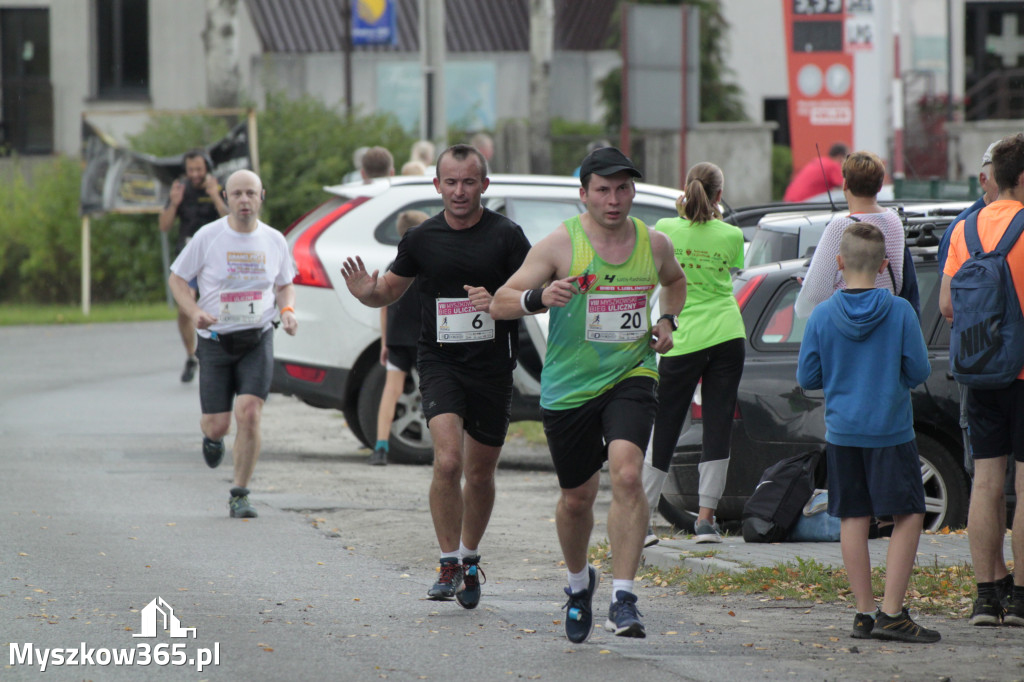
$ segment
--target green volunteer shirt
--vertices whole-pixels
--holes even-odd
[[[670,218],[657,221],[655,229],[667,235],[672,241],[676,257],[683,269],[687,280],[687,295],[684,309],[679,317],[679,329],[673,334],[674,346],[665,356],[676,356],[701,350],[733,339],[745,337],[745,328],[739,308],[733,292],[730,268],[740,268],[743,264],[743,235],[739,228],[716,219],[702,223],[695,223],[683,218]]]

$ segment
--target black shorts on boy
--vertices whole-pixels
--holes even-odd
[[[841,518],[851,518],[875,516],[893,516],[926,513],[924,491],[916,440],[897,445],[873,448],[826,444],[829,498],[828,515]]]

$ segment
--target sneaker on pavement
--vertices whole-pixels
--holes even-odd
[[[659,543],[660,539],[658,535],[654,532],[653,528],[649,526],[645,538],[643,547],[650,547]]]
[[[939,641],[941,637],[939,632],[924,628],[914,622],[909,615],[908,609],[904,608],[899,615],[892,617],[880,611],[876,614],[875,624],[871,633],[872,638],[877,639],[915,643],[931,643]]]
[[[257,518],[257,511],[250,505],[248,498],[249,490],[244,487],[233,487],[230,492],[231,496],[229,500],[229,516],[233,518]]]
[[[605,624],[605,629],[614,632],[615,635],[625,637],[644,638],[646,635],[644,626],[640,620],[641,615],[636,607],[637,595],[621,590],[616,593],[616,601],[610,605],[608,618]]]
[[[719,528],[716,523],[698,519],[695,523],[694,531],[695,541],[698,543],[721,543],[722,539]]]
[[[565,629],[567,638],[573,643],[582,643],[588,639],[593,630],[592,600],[599,583],[599,575],[594,568],[588,566],[589,580],[588,587],[578,592],[571,592],[569,586],[563,589],[569,597],[563,608],[567,610],[565,621]]]
[[[998,599],[983,597],[978,597],[974,602],[973,609],[969,621],[970,625],[975,626],[998,626],[1003,622],[1004,610]]]
[[[193,380],[198,366],[198,359],[193,355],[188,358],[185,364],[181,377],[181,383],[188,383]]]
[[[481,585],[487,581],[483,570],[479,567],[480,555],[463,557],[462,565],[464,580],[462,589],[456,591],[455,596],[457,602],[466,609],[475,609],[479,602],[481,597]]]
[[[1004,610],[1007,609],[1013,590],[1013,573],[1009,573],[1003,578],[995,582],[996,592],[997,598]]]
[[[853,628],[851,635],[853,638],[864,639],[870,639],[872,630],[875,624],[875,619],[866,614],[856,613]]]
[[[1024,626],[1024,603],[1018,600],[1014,600],[1011,596],[1003,618],[1003,624],[1013,626]]]
[[[387,464],[387,460],[388,452],[382,448],[376,448],[370,456],[368,463],[375,466],[382,466]]]
[[[453,599],[463,580],[463,569],[457,558],[441,558],[440,563],[440,575],[437,581],[428,591],[428,598],[432,600],[445,601]]]
[[[204,436],[202,444],[202,451],[205,461],[210,468],[217,468],[222,461],[225,453],[225,448],[223,440],[213,440]]]

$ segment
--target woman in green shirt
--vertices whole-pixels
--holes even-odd
[[[656,508],[677,440],[695,391],[700,383],[703,418],[703,445],[699,469],[699,512],[693,528],[697,542],[721,542],[720,532],[715,522],[714,513],[724,489],[729,463],[732,421],[745,354],[745,328],[732,287],[732,270],[743,266],[743,236],[740,229],[722,221],[718,205],[722,197],[724,179],[721,168],[703,161],[689,170],[684,191],[678,202],[681,217],[661,220],[654,227],[669,236],[687,279],[687,299],[674,335],[674,348],[662,357],[659,364],[658,410],[652,438],[652,466],[645,464],[644,481],[652,511]],[[657,539],[649,536],[649,545]]]

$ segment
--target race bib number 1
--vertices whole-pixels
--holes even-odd
[[[220,312],[218,316],[218,321],[223,324],[238,324],[255,325],[261,321],[263,312],[262,299],[262,291],[231,291],[220,293]]]
[[[587,321],[585,337],[587,341],[611,343],[626,343],[639,340],[648,334],[647,295],[626,295],[604,296],[591,294],[587,301]]]
[[[461,343],[491,340],[495,338],[495,323],[488,313],[477,311],[469,299],[440,298],[436,300],[437,343]]]

